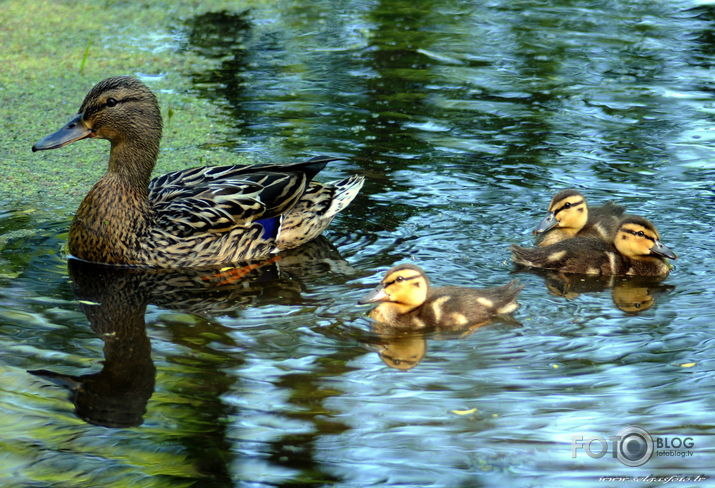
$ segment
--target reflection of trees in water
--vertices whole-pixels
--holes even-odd
[[[710,45],[706,29],[693,39],[675,34],[682,22],[671,19],[672,7],[650,3],[630,5],[626,11],[603,9],[584,13],[562,4],[527,5],[391,0],[366,5],[358,2],[318,2],[308,7],[298,2],[246,12],[207,12],[187,21],[187,48],[217,61],[218,67],[192,74],[197,91],[227,109],[237,129],[237,147],[276,154],[283,159],[314,152],[343,155],[369,175],[367,194],[395,183],[392,173],[416,165],[433,170],[455,164],[488,178],[518,177],[524,186],[542,183],[545,168],[561,159],[606,181],[613,182],[612,163],[626,169],[652,165],[655,160],[669,156],[664,135],[679,131],[681,115],[689,110],[678,97],[666,98],[646,86],[665,86],[682,77],[687,60]],[[706,24],[712,10],[702,6],[692,22],[693,29]],[[662,19],[651,26],[640,23],[642,18]],[[624,28],[630,21],[639,28]],[[574,35],[585,40],[575,44]]]

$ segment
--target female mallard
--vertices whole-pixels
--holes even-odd
[[[664,258],[677,259],[676,255],[660,241],[660,236],[654,225],[643,217],[627,216],[621,220],[613,241],[609,243],[600,238],[588,237],[577,237],[544,247],[526,248],[515,245],[511,246],[512,258],[516,263],[531,267],[550,269],[571,273],[610,275],[663,276],[668,274],[670,267]]]
[[[543,247],[577,236],[582,237],[597,237],[610,242],[613,238],[619,222],[626,208],[610,202],[598,207],[588,207],[585,197],[580,192],[570,189],[558,192],[552,199],[549,205],[547,216],[543,219],[534,231],[537,236],[536,245]]]
[[[162,120],[156,97],[142,82],[130,77],[113,77],[100,82],[87,94],[76,116],[63,128],[33,145],[33,151],[57,148],[85,138],[109,139],[111,147],[107,171],[84,198],[73,220],[69,234],[69,252],[78,258],[101,263],[157,267],[201,267],[259,259],[272,253],[299,246],[320,234],[329,224],[334,216],[351,202],[363,184],[363,177],[354,176],[335,182],[323,184],[310,181],[332,158],[318,157],[303,163],[283,165],[261,164],[195,168],[169,173],[149,181],[156,162],[162,130]]]
[[[439,328],[461,328],[483,324],[496,315],[510,313],[518,307],[516,297],[523,287],[516,281],[497,287],[481,289],[451,286],[431,288],[429,280],[422,269],[415,265],[405,264],[390,268],[375,291],[361,300],[360,304],[379,303],[368,315],[374,320],[397,327],[420,329],[428,327]]]

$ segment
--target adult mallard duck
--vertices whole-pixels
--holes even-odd
[[[430,287],[430,281],[422,269],[412,264],[402,264],[389,269],[375,291],[361,300],[359,304],[379,303],[369,314],[370,318],[382,323],[397,327],[416,329],[433,328],[464,328],[484,324],[496,315],[510,313],[518,307],[516,297],[523,287],[516,281],[497,287],[480,289],[454,286]]]
[[[69,234],[69,252],[78,258],[101,263],[156,267],[203,267],[259,259],[273,253],[299,246],[320,234],[337,214],[351,202],[363,185],[363,177],[354,176],[335,182],[323,184],[310,181],[333,158],[317,157],[303,163],[280,165],[267,164],[193,168],[163,175],[150,181],[150,175],[156,163],[162,131],[162,119],[156,97],[142,82],[122,75],[99,82],[86,96],[76,116],[63,128],[33,145],[33,151],[54,149],[85,138],[109,139],[111,147],[107,171],[84,198],[72,222]]]
[[[626,216],[621,221],[612,242],[607,242],[603,239],[591,237],[577,237],[544,247],[526,248],[515,245],[511,246],[513,261],[525,266],[548,269],[554,269],[569,273],[605,275],[662,276],[669,274],[670,266],[664,258],[677,259],[676,254],[661,242],[660,235],[654,225],[646,219],[638,216]]]
[[[610,242],[613,238],[619,222],[626,208],[608,201],[604,206],[589,207],[583,194],[573,189],[566,189],[555,194],[549,205],[547,215],[533,231],[537,236],[536,245],[543,247],[574,237],[597,237]]]

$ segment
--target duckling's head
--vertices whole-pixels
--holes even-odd
[[[155,96],[143,83],[133,77],[119,76],[106,79],[95,85],[86,96],[77,114],[60,130],[44,138],[33,146],[33,151],[55,149],[85,138],[97,138],[109,140],[113,146],[129,141],[155,153],[157,152],[162,129],[162,121],[159,106]]]
[[[429,287],[429,281],[423,270],[417,266],[409,264],[402,264],[389,269],[374,292],[362,299],[359,303],[363,304],[372,303],[388,303],[393,304],[398,307],[401,313],[405,313],[423,304],[426,300]]]
[[[644,218],[636,216],[626,216],[620,223],[614,241],[615,246],[618,251],[625,256],[633,259],[664,258],[676,259],[677,255],[660,241],[660,236],[656,228],[651,222]]]
[[[585,197],[579,192],[575,190],[570,189],[558,192],[551,200],[548,210],[548,214],[540,223],[533,232],[537,234],[545,232],[557,227],[565,231],[575,235],[585,226],[588,219],[588,210]]]

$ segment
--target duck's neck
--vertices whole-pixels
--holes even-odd
[[[111,176],[116,177],[123,181],[130,187],[135,189],[142,194],[147,195],[150,176],[158,156],[159,148],[158,141],[147,141],[139,139],[128,139],[121,141],[112,143],[106,177]]]
[[[148,185],[150,176],[158,151],[158,144],[132,143],[124,142],[112,144],[107,172],[92,188],[83,200],[72,223],[69,236],[69,252],[78,258],[90,261],[117,264],[131,264],[136,263],[151,212],[148,196]]]

